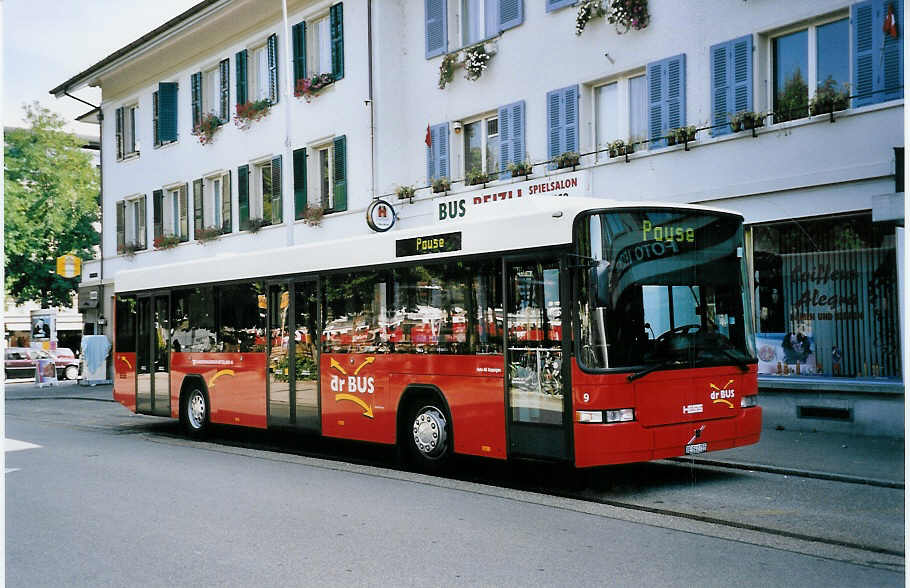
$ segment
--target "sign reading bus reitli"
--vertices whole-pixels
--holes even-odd
[[[56,273],[65,278],[72,278],[81,274],[81,259],[73,254],[66,254],[57,258],[56,263]]]
[[[450,233],[396,240],[396,257],[401,257],[457,251],[461,250],[461,232]]]
[[[494,214],[505,214],[503,207],[519,207],[535,199],[541,198],[586,196],[590,191],[590,171],[578,171],[553,175],[521,182],[496,185],[478,190],[466,191],[457,195],[438,199],[434,201],[436,223],[446,223],[472,218],[488,217]]]

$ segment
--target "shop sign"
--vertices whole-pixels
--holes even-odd
[[[589,172],[573,172],[565,174],[486,188],[460,194],[456,196],[437,200],[435,213],[436,221],[442,223],[460,220],[473,217],[491,216],[503,207],[520,206],[532,199],[543,197],[583,197],[588,191]]]
[[[72,278],[81,274],[81,258],[71,254],[66,254],[56,258],[56,273],[65,278]]]
[[[394,226],[397,216],[395,211],[391,204],[384,200],[380,199],[376,199],[371,202],[366,211],[366,220],[368,225],[373,231],[380,232],[385,232],[389,230]]]

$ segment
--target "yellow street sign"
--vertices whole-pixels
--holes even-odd
[[[56,263],[56,273],[66,278],[72,278],[80,275],[82,262],[80,258],[71,254],[66,254],[57,258]]]

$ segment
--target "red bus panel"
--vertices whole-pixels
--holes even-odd
[[[266,396],[266,355],[262,353],[181,353],[171,353],[171,398],[172,416],[179,417],[179,397],[182,384],[187,375],[194,374],[202,376],[206,384],[210,400],[210,419],[212,423],[231,424],[262,428],[267,427]]]
[[[132,352],[116,352],[114,355],[114,371],[115,375],[113,392],[114,400],[119,402],[133,412],[136,412],[136,353]]]
[[[632,382],[627,379],[628,374],[591,374],[583,372],[573,359],[572,368],[573,394],[573,410],[605,410],[635,408],[635,418],[633,422],[601,424],[575,422],[573,427],[577,467],[583,467],[650,460],[685,455],[687,445],[706,442],[708,451],[725,449],[758,442],[761,430],[761,407],[740,408],[741,396],[757,394],[757,368],[753,364],[746,374],[734,366],[712,367],[655,372]]]

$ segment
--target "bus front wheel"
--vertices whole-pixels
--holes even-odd
[[[197,386],[193,386],[190,390],[184,397],[183,415],[184,425],[187,435],[194,438],[202,438],[207,432],[209,421],[209,405],[207,397],[204,391]]]
[[[452,452],[451,447],[451,428],[444,409],[435,402],[431,401],[422,401],[415,404],[409,420],[410,425],[407,431],[408,445],[412,463],[421,469],[428,470],[440,470],[447,463]]]

